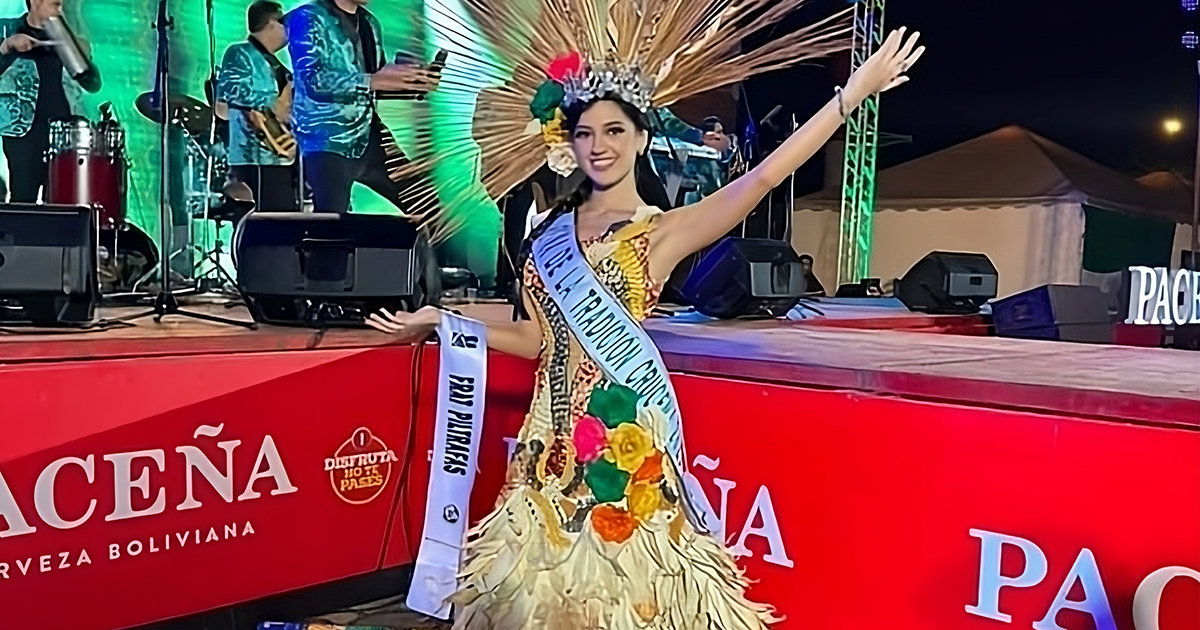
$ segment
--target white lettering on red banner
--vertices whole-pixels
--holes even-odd
[[[964,607],[968,613],[1008,624],[1012,622],[1012,616],[1001,612],[1001,588],[1030,588],[1041,584],[1050,571],[1046,556],[1038,545],[1028,539],[979,529],[970,529],[969,535],[980,540],[979,583],[976,604]],[[1032,624],[1032,630],[1065,630],[1057,622],[1058,614],[1066,609],[1090,615],[1097,630],[1117,630],[1111,602],[1106,591],[1095,555],[1091,549],[1081,548],[1043,617]],[[1151,572],[1137,588],[1131,607],[1135,630],[1160,630],[1158,619],[1163,592],[1169,582],[1178,576],[1200,581],[1200,571],[1185,567],[1171,566]],[[1024,568],[1018,576],[1004,576],[1001,572],[1001,557],[1005,545],[1019,551]],[[1078,583],[1081,599],[1073,599],[1069,596]]]
[[[166,487],[152,487],[151,472],[164,473],[169,460],[184,465],[186,483],[184,495],[174,510],[181,511],[203,507],[194,494],[197,474],[227,503],[234,502],[236,474],[233,455],[242,440],[231,440],[215,444],[225,455],[223,468],[218,468],[198,446],[186,445],[174,449],[182,458],[168,460],[164,448],[102,455],[102,459],[111,465],[114,508],[103,520],[110,522],[161,514],[167,509]],[[47,465],[38,476],[33,489],[33,503],[38,519],[47,526],[62,530],[77,528],[92,519],[97,503],[95,497],[70,505],[62,505],[56,490],[56,480],[70,468],[79,468],[90,486],[95,483],[96,473],[95,454],[84,457],[63,457]],[[260,444],[255,464],[241,485],[242,490],[236,501],[257,500],[261,495],[255,484],[269,479],[271,496],[294,493],[298,490],[291,482],[273,438],[266,434]],[[0,538],[32,534],[38,530],[19,506],[11,488],[0,471],[0,518],[4,523]],[[224,428],[223,424],[215,427],[202,425],[194,433],[194,439],[218,437]]]
[[[1140,325],[1171,325],[1200,324],[1200,272],[1183,269],[1171,271],[1165,268],[1153,268],[1137,266],[1130,268],[1130,290],[1128,312],[1124,323]]]
[[[738,534],[737,541],[729,550],[737,557],[753,557],[753,551],[747,547],[746,542],[752,536],[761,537],[767,541],[769,552],[762,557],[765,562],[789,568],[794,568],[794,562],[787,554],[769,490],[765,485],[760,485],[753,504]],[[717,524],[712,535],[728,545],[730,535],[728,528],[728,498],[730,491],[737,486],[736,482],[726,479],[714,478],[713,482],[720,492],[720,510],[714,510],[705,493],[696,492],[696,500],[705,502],[703,507],[707,513],[716,515]],[[692,464],[710,471],[715,471],[720,464],[720,460],[698,455]],[[692,478],[698,486],[699,481],[688,471],[684,475]],[[761,520],[761,526],[754,525]]]

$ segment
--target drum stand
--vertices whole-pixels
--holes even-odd
[[[153,316],[156,322],[169,315],[177,315],[212,322],[257,329],[257,323],[236,320],[182,310],[176,297],[170,290],[171,231],[172,219],[169,194],[168,176],[169,170],[169,127],[173,117],[169,100],[169,45],[168,30],[173,28],[173,21],[168,15],[167,0],[159,0],[155,26],[158,36],[158,50],[156,74],[157,92],[160,120],[160,244],[159,272],[161,285],[152,310],[119,320],[128,321]]]

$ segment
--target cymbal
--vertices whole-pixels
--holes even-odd
[[[168,103],[172,122],[176,122],[192,135],[202,135],[206,132],[211,121],[212,111],[208,105],[190,96],[174,94],[169,96]],[[162,122],[158,100],[159,95],[155,92],[148,92],[138,96],[135,102],[136,108],[143,116],[157,123]]]

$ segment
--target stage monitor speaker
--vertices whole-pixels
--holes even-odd
[[[1057,340],[1096,343],[1111,343],[1113,334],[1113,324],[1108,305],[1108,299],[1096,286],[1044,285],[997,301],[992,306],[992,319],[998,336],[1031,339]]]
[[[0,204],[0,322],[16,322],[50,326],[84,324],[92,321],[99,296],[97,276],[97,233],[94,210],[86,207],[21,204]]]
[[[686,299],[702,314],[717,318],[728,319],[739,317],[781,317],[794,307],[806,290],[805,276],[798,256],[789,243],[777,240],[727,237],[702,258],[685,283],[682,291]]]
[[[440,277],[436,259],[426,236],[406,219],[393,215],[344,215],[317,213],[250,213],[240,225],[234,243],[239,286],[248,298],[255,320],[268,323],[317,327],[336,326],[362,326],[368,314],[379,309],[412,311],[427,304],[436,304],[440,294]]]
[[[916,263],[896,284],[895,295],[909,310],[938,314],[969,314],[978,312],[981,306],[997,295],[998,281],[997,270],[985,254],[932,252]]]

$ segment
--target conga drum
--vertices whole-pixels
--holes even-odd
[[[69,119],[55,120],[50,122],[50,140],[47,158],[49,168],[47,188],[47,202],[53,204],[81,205],[95,207],[99,213],[98,224],[101,229],[124,228],[126,214],[127,168],[124,132],[115,122],[93,127],[86,119],[75,117]]]

